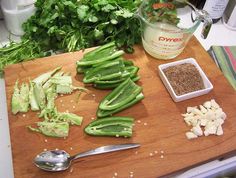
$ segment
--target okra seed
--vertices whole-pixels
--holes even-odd
[[[46,142],[47,142],[47,139],[43,140]]]
[[[74,100],[70,100],[71,104],[73,101]]]
[[[138,154],[138,151],[136,151],[135,154]]]
[[[96,118],[92,117],[91,120],[94,120]]]
[[[151,156],[153,156],[153,153],[148,154]]]
[[[117,176],[119,174],[116,172],[115,171],[114,176]]]
[[[47,151],[46,147],[44,150],[45,151]]]
[[[64,101],[60,100],[61,103]]]
[[[23,113],[22,117],[26,117],[25,113],[24,115]]]
[[[145,127],[147,124],[148,123],[144,123]]]
[[[70,150],[73,150],[72,146],[71,148],[70,146]]]
[[[154,153],[157,154],[159,152],[155,150]]]
[[[165,157],[162,155],[159,157],[162,159]]]
[[[116,136],[117,137],[119,137],[118,133]]]
[[[65,95],[62,94],[59,96],[63,97]]]
[[[75,109],[75,106],[73,106],[73,109]]]
[[[162,149],[161,153],[163,154],[164,152]]]
[[[136,122],[141,123],[141,121],[139,120]]]

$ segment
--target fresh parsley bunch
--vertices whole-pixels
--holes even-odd
[[[0,73],[6,65],[20,62],[31,59],[48,55],[47,51],[61,51],[63,52],[80,50],[86,48],[103,44],[114,41],[119,48],[123,48],[127,52],[132,52],[133,50],[132,46],[135,44],[140,42],[140,27],[138,19],[135,17],[135,13],[141,2],[141,0],[37,0],[35,4],[36,8],[36,12],[27,22],[22,25],[25,32],[20,43],[12,43],[8,46],[0,49]]]

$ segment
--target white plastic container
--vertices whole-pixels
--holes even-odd
[[[191,58],[187,58],[182,60],[169,63],[163,64],[158,66],[159,75],[161,79],[168,91],[172,98],[175,102],[179,102],[185,100],[199,96],[209,93],[213,88],[213,86],[201,68],[198,64],[195,59]],[[177,65],[184,64],[185,63],[190,63],[194,65],[198,70],[203,80],[203,81],[205,88],[205,89],[200,90],[192,92],[178,96],[174,91],[170,83],[164,73],[163,70],[168,67]]]
[[[33,5],[36,1],[37,0],[1,0],[1,4],[3,8],[4,6],[4,9],[11,10],[18,10],[28,8],[27,6]]]
[[[18,10],[20,9],[14,9],[12,10],[5,8],[2,1],[2,5],[1,6],[4,17],[4,19],[6,26],[10,33],[14,34],[15,35],[20,36],[24,34],[22,27],[22,25],[30,16],[34,14],[35,10],[35,9],[34,5],[30,5],[25,7],[25,8]]]

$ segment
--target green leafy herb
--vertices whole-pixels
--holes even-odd
[[[35,4],[36,8],[36,12],[23,26],[25,33],[21,42],[17,44],[12,42],[9,46],[0,49],[0,70],[1,72],[6,65],[20,62],[44,56],[49,55],[48,51],[73,51],[104,44],[114,40],[118,47],[123,48],[128,52],[132,52],[132,46],[135,44],[140,42],[140,32],[139,21],[134,15],[142,0],[79,0],[37,0]]]

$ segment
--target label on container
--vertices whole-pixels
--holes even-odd
[[[203,8],[203,9],[207,11],[212,19],[217,19],[221,18],[227,5],[229,0],[206,0],[205,4]]]
[[[184,33],[178,28],[172,25],[159,23],[159,26],[156,28],[150,27],[152,26],[147,26],[144,31],[142,38],[143,45],[146,51],[153,56],[160,59],[170,59],[175,57],[181,53],[185,46],[186,42],[186,38],[184,38]]]

